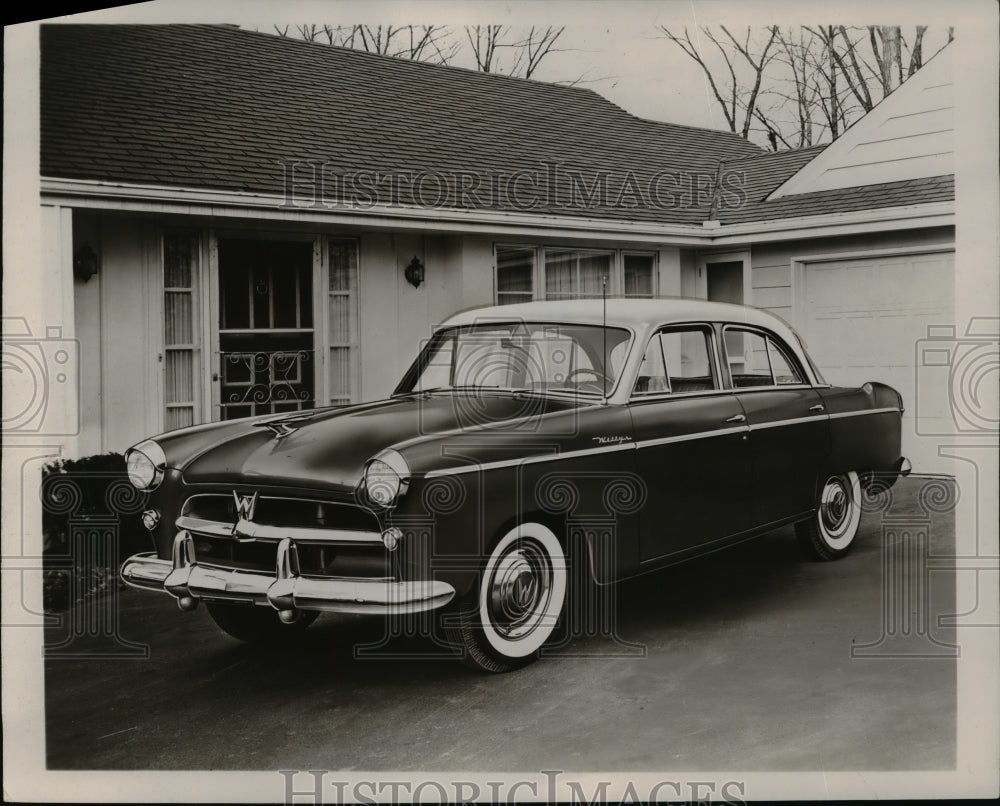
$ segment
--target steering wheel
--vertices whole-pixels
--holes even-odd
[[[578,374],[588,373],[594,376],[595,382],[603,380],[602,391],[612,384],[612,379],[605,374],[593,368],[585,367],[579,367],[570,371],[567,375],[563,383],[564,386],[568,386]]]

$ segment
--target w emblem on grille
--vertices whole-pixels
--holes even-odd
[[[236,506],[236,512],[238,521],[252,521],[259,493],[255,492],[250,496],[241,496],[235,490],[233,494]]]

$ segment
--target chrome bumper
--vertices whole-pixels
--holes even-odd
[[[275,574],[220,568],[195,564],[192,538],[184,531],[175,537],[172,560],[159,559],[154,553],[137,554],[125,561],[121,569],[121,579],[131,587],[168,593],[176,598],[181,609],[193,610],[201,599],[269,605],[284,615],[300,610],[363,614],[396,614],[420,612],[441,607],[454,597],[456,591],[448,584],[439,580],[403,582],[376,580],[303,577],[298,574],[297,552],[291,539],[286,538],[279,542]]]

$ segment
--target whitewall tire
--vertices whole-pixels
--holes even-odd
[[[859,476],[855,471],[830,476],[819,489],[816,513],[809,520],[796,525],[797,536],[803,552],[811,559],[826,560],[838,559],[850,551],[857,533],[860,521],[862,500]]]
[[[565,603],[567,583],[567,563],[560,543],[552,531],[539,523],[527,523],[511,529],[496,543],[485,563],[477,585],[459,607],[457,628],[454,637],[461,646],[465,663],[481,670],[493,672],[510,671],[533,661],[558,624]]]

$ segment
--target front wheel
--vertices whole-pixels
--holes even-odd
[[[478,584],[456,607],[457,626],[451,629],[452,639],[462,647],[464,663],[479,670],[497,673],[519,668],[535,660],[542,645],[552,636],[562,611],[566,594],[567,566],[564,553],[554,533],[540,524],[532,523],[515,527],[496,544],[485,564]]]
[[[240,640],[251,643],[273,642],[292,638],[301,634],[318,616],[318,612],[301,612],[297,620],[291,623],[285,623],[280,620],[277,611],[270,607],[210,602],[206,604],[208,612],[218,627],[231,636]]]
[[[826,561],[841,558],[849,552],[857,533],[861,514],[861,492],[858,474],[852,470],[846,473],[828,477],[820,491],[817,510],[813,517],[796,525],[796,532],[800,547],[807,558]]]

